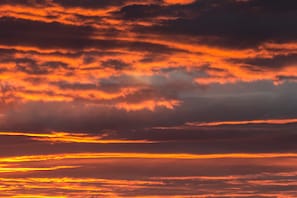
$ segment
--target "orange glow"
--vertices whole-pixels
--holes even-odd
[[[127,180],[107,179],[85,178],[69,178],[65,177],[63,178],[15,178],[11,179],[7,178],[0,178],[1,183],[5,183],[7,186],[11,186],[11,191],[17,191],[19,185],[25,185],[29,189],[35,190],[40,189],[48,189],[55,188],[56,190],[71,191],[77,191],[72,197],[80,197],[89,195],[89,196],[93,195],[96,196],[100,195],[106,197],[121,197],[114,193],[115,189],[120,188],[124,188],[130,190],[140,189],[144,188],[148,185],[162,185],[161,182],[141,180]],[[15,197],[55,197],[57,196],[44,195],[34,194],[25,194],[20,194]]]
[[[32,195],[28,194],[22,194],[18,195],[15,195],[10,198],[67,198],[67,196],[51,196],[53,195],[49,196],[45,195],[41,195],[31,194]]]
[[[174,100],[168,100],[170,101],[164,100],[155,101],[153,100],[149,100],[139,103],[121,103],[117,104],[117,108],[126,110],[127,111],[136,111],[146,109],[152,111],[153,111],[158,107],[164,107],[168,109],[174,109],[174,107],[179,105],[180,103],[180,101]]]
[[[43,168],[39,167],[33,167],[35,168],[29,167],[31,168],[19,167],[1,167],[1,164],[0,166],[0,173],[9,173],[24,172],[41,171],[49,171],[63,169],[75,168],[78,166],[63,166],[47,167]]]
[[[165,3],[170,4],[189,4],[195,2],[195,0],[165,0]]]
[[[52,160],[73,159],[115,159],[117,158],[122,159],[126,158],[143,159],[242,159],[240,158],[247,159],[252,159],[275,158],[282,158],[297,157],[297,153],[237,153],[215,154],[181,154],[177,153],[173,154],[155,153],[65,153],[63,154],[41,155],[24,156],[10,157],[4,157],[0,158],[0,163],[15,163],[19,162],[40,161]]]
[[[0,181],[3,182],[21,182],[19,183],[26,182],[46,183],[50,183],[49,182],[60,184],[59,183],[63,184],[64,183],[90,183],[98,183],[103,182],[107,184],[122,185],[128,186],[131,185],[135,185],[133,186],[140,185],[146,185],[150,184],[161,185],[162,183],[163,182],[156,181],[136,180],[128,180],[110,179],[90,178],[74,178],[65,177],[61,178],[17,178],[13,179],[7,178],[0,178]]]
[[[131,143],[152,143],[155,141],[141,140],[126,140],[102,139],[106,136],[103,135],[99,136],[94,136],[88,135],[84,133],[73,133],[61,132],[43,133],[45,134],[39,133],[34,133],[14,132],[0,132],[0,136],[24,136],[29,137],[33,140],[42,141],[56,142],[75,143],[92,143],[109,144],[126,143],[124,144]]]
[[[291,119],[279,119],[261,120],[255,120],[237,121],[231,121],[213,122],[191,123],[187,123],[185,124],[189,126],[206,127],[211,127],[225,125],[238,125],[255,124],[274,124],[279,125],[286,124],[297,123],[297,119],[293,118]]]
[[[219,84],[227,84],[236,83],[237,81],[237,79],[235,78],[226,78],[220,77],[222,78],[214,77],[211,78],[199,78],[194,81],[200,85],[206,85],[218,83]]]

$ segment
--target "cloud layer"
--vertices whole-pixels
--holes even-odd
[[[0,0],[0,129],[1,148],[0,153],[0,196],[5,197],[64,197],[144,197],[196,197],[296,197],[296,169],[294,165],[296,160],[297,78],[297,2],[289,0],[148,0],[140,1],[130,0]]]

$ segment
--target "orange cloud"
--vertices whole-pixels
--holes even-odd
[[[4,167],[0,165],[0,173],[9,173],[24,172],[41,171],[50,171],[62,169],[76,168],[78,166],[63,166],[47,167],[29,167],[31,168],[25,167]]]
[[[59,196],[49,195],[45,195],[29,194],[21,194],[17,195],[14,195],[10,197],[13,198],[67,198],[67,196]]]
[[[165,0],[165,3],[170,4],[189,4],[195,2],[195,0]]]
[[[254,120],[236,121],[230,121],[212,122],[190,122],[185,124],[188,126],[206,127],[211,127],[225,125],[238,125],[255,124],[274,124],[279,125],[286,124],[297,123],[297,119],[295,118],[291,118],[293,119],[277,119],[259,120]]]
[[[122,103],[118,103],[116,106],[117,108],[126,110],[127,111],[136,111],[146,109],[152,111],[153,111],[158,107],[164,107],[168,109],[173,109],[180,104],[180,101],[176,100],[156,100],[158,101],[152,100],[147,100],[139,103],[128,103],[124,102]]]
[[[83,133],[73,133],[61,132],[43,133],[38,134],[40,133],[9,132],[0,132],[0,136],[22,136],[29,137],[33,140],[42,141],[56,142],[75,143],[92,143],[109,144],[126,143],[124,144],[131,143],[153,143],[153,141],[143,140],[125,140],[117,139],[119,140],[113,139],[104,139],[105,135],[98,136],[94,136]]]
[[[59,160],[70,159],[117,159],[115,158],[124,159],[124,158],[131,159],[173,159],[254,159],[277,158],[284,158],[297,157],[297,153],[237,153],[215,154],[180,154],[176,153],[172,154],[158,153],[66,153],[62,154],[40,155],[24,156],[8,157],[4,157],[0,158],[0,163],[15,163],[35,161]]]

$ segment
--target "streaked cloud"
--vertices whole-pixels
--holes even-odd
[[[287,124],[296,123],[297,121],[297,119],[293,118],[291,119],[280,119],[262,120],[255,120],[237,121],[229,121],[215,122],[197,123],[187,123],[185,124],[191,126],[206,127],[218,126],[225,125],[239,125],[256,124]]]
[[[72,133],[62,132],[42,133],[42,134],[23,132],[0,132],[0,136],[23,136],[28,137],[33,140],[40,141],[56,142],[75,143],[97,143],[106,144],[127,143],[153,143],[153,141],[143,140],[133,140],[117,139],[119,140],[106,139],[104,138],[106,135],[95,136],[86,134],[87,133]]]

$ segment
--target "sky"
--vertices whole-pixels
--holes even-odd
[[[293,0],[75,0],[0,0],[0,197],[23,198],[95,198],[99,197],[186,198],[297,198],[297,73],[297,1]]]

